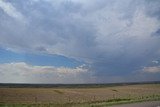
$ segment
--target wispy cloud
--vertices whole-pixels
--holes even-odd
[[[9,15],[9,16],[21,21],[24,21],[25,18],[24,17],[11,3],[7,2],[3,1],[5,0],[0,0],[0,7],[5,13]]]

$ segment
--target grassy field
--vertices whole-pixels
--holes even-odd
[[[3,106],[8,107],[100,107],[110,105],[125,103],[137,102],[142,101],[159,100],[160,102],[160,84],[147,84],[141,85],[143,84],[139,85],[130,85],[120,86],[104,87],[88,88],[90,87],[84,88],[4,88],[0,87],[0,106],[3,107]]]

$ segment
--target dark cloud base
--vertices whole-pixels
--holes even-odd
[[[158,0],[120,0],[89,0],[85,1],[77,0],[54,0],[56,1],[48,0],[49,1],[41,0],[29,0],[25,1],[9,0],[8,1],[2,0],[0,3],[0,47],[16,52],[23,53],[31,53],[64,56],[65,58],[72,59],[71,62],[77,61],[77,66],[84,62],[86,68],[92,72],[92,76],[97,82],[128,81],[144,81],[159,80],[160,76],[159,72],[154,73],[144,73],[143,71],[144,67],[149,67],[153,66],[157,67],[160,66],[159,60],[160,60],[160,15],[160,1]],[[63,65],[65,64],[63,60],[59,62]],[[157,63],[153,63],[153,61],[158,61]],[[65,65],[69,67],[71,65]]]

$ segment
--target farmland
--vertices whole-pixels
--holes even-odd
[[[11,106],[18,107],[22,106],[27,107],[32,107],[36,106],[36,107],[40,106],[59,107],[71,107],[69,106],[78,107],[84,106],[88,107],[92,106],[93,107],[99,107],[107,105],[136,102],[143,101],[157,100],[160,101],[160,84],[135,84],[133,85],[124,85],[96,87],[69,87],[54,87],[46,88],[40,87],[42,88],[28,87],[29,88],[17,87],[19,88],[14,87],[10,88],[6,87],[1,87],[0,90],[0,106],[2,106],[13,107]]]

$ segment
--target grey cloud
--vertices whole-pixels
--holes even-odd
[[[160,47],[160,39],[156,36],[150,36],[154,34],[158,34],[160,25],[159,16],[159,0],[152,1],[142,0],[141,1],[137,0],[100,0],[73,0],[69,1],[63,0],[58,1],[46,0],[39,0],[35,2],[31,0],[25,1],[10,0],[3,2],[8,2],[20,13],[24,15],[26,23],[21,22],[13,19],[7,16],[7,14],[1,11],[0,35],[0,44],[2,47],[6,47],[10,49],[28,52],[46,52],[50,54],[58,54],[74,58],[78,60],[82,60],[89,63],[89,66],[91,66],[90,70],[94,72],[96,76],[100,77],[103,76],[116,76],[116,78],[122,78],[124,74],[128,75],[140,68],[148,64],[159,57]]]
[[[8,13],[6,14],[16,19],[21,21],[25,21],[24,17],[21,13],[16,10],[17,9],[13,7],[12,4],[8,3],[10,2],[5,2],[2,0],[0,2],[0,6],[2,10],[6,13]]]
[[[153,32],[152,36],[160,36],[160,29],[156,30],[158,31]]]
[[[145,4],[146,14],[152,17],[156,17],[156,18],[160,19],[160,1],[158,0],[144,0],[146,1]]]
[[[52,53],[64,54],[71,56],[69,52],[76,48],[75,46],[78,46],[83,45],[82,48],[77,48],[78,52],[78,49],[82,49],[90,45],[94,44],[94,32],[95,34],[94,29],[89,23],[82,20],[74,19],[71,14],[76,12],[72,11],[67,12],[67,9],[64,9],[66,5],[75,7],[73,3],[66,3],[68,2],[61,3],[57,9],[54,9],[54,5],[53,7],[50,3],[44,1],[36,3],[34,6],[30,6],[30,8],[24,7],[24,11],[22,8],[21,12],[25,14],[29,24],[23,25],[17,25],[16,27],[12,27],[16,24],[12,20],[10,26],[6,26],[6,33],[8,30],[10,34],[5,34],[2,40],[2,42],[7,42],[1,45],[5,44],[9,45],[14,46],[21,49],[21,47],[25,49],[26,50],[31,49],[31,51],[33,51],[38,48],[41,43],[41,47],[45,47],[46,49],[44,50],[49,50],[51,54]],[[15,2],[19,5],[23,5],[21,0],[20,4],[18,3],[20,2]],[[9,39],[12,36],[14,36],[14,40],[13,38]],[[25,10],[30,10],[29,12]],[[43,2],[43,6],[41,3]],[[68,48],[66,47],[68,44]],[[82,50],[85,52],[86,48],[85,50]],[[11,44],[13,43],[14,45]],[[32,11],[31,8],[32,7]]]

